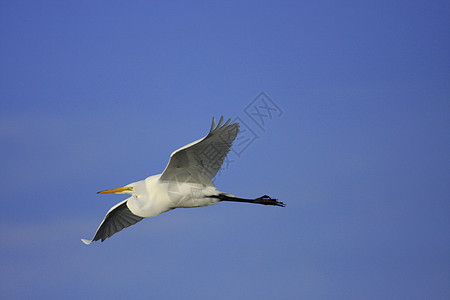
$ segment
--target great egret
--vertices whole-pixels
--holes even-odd
[[[175,151],[171,155],[170,160],[163,173],[151,176],[143,180],[129,184],[124,187],[102,191],[97,194],[111,193],[132,195],[130,197],[114,206],[109,210],[96,232],[92,240],[81,239],[85,244],[89,244],[93,241],[99,240],[103,241],[119,231],[136,223],[145,218],[152,217],[176,208],[185,208],[207,206],[223,201],[244,202],[285,207],[285,204],[266,195],[253,199],[245,199],[217,190],[212,180],[219,170],[239,131],[239,123],[231,123],[231,118],[224,125],[222,116],[217,126],[213,117],[210,131],[205,137],[189,144]]]

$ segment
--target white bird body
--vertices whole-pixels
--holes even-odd
[[[117,189],[106,190],[98,193],[131,194],[129,198],[117,204],[109,210],[94,236],[93,240],[81,240],[88,245],[93,241],[106,239],[119,231],[140,221],[144,218],[153,217],[176,208],[185,208],[207,206],[223,201],[247,202],[267,205],[284,206],[284,204],[268,196],[264,196],[254,199],[243,199],[230,194],[219,191],[215,186],[212,180],[219,170],[226,156],[230,150],[231,146],[239,131],[239,123],[230,123],[230,119],[223,125],[223,116],[216,128],[214,118],[210,131],[205,137],[187,145],[173,152],[166,168],[162,174],[154,175],[140,181],[132,183]]]
[[[144,180],[134,183],[133,186],[138,187],[136,193],[128,199],[127,204],[132,213],[143,218],[152,217],[165,212],[171,209],[170,202],[171,204],[171,198],[168,192],[166,184],[159,183],[160,174],[148,177]]]
[[[185,208],[207,206],[220,202],[217,198],[206,197],[222,193],[213,186],[208,186],[198,183],[182,183],[175,181],[161,181],[160,179],[162,174],[157,174],[149,177],[144,180],[132,184],[136,193],[131,197],[127,199],[128,208],[136,215],[145,218],[152,217],[160,214],[175,208]]]

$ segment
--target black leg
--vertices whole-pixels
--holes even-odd
[[[260,197],[255,199],[247,199],[235,197],[228,196],[224,194],[220,194],[218,195],[214,195],[210,197],[217,198],[221,201],[240,202],[252,203],[266,205],[271,205],[283,207],[286,205],[282,202],[277,201],[277,199],[274,199],[266,195]]]

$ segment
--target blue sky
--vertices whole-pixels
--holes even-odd
[[[446,299],[450,298],[450,221],[449,58],[449,4],[445,1],[230,1],[226,3],[163,1],[0,1],[0,140],[2,208],[0,212],[0,298],[103,298],[112,297],[172,299]],[[140,222],[104,242],[85,246],[79,238],[90,238],[109,208],[126,197],[114,195],[96,195],[97,191],[122,186],[162,171],[172,151],[207,134],[213,115],[242,119],[253,141],[238,155],[233,152],[227,167],[215,180],[219,189],[247,198],[268,194],[288,204],[283,208],[224,202],[207,208],[177,210]],[[251,118],[251,111],[260,104],[262,91],[279,109],[260,126]]]

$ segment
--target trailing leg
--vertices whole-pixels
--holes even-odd
[[[270,205],[283,207],[286,205],[282,202],[277,201],[277,199],[274,199],[269,196],[265,195],[258,198],[252,199],[246,199],[237,197],[229,196],[225,194],[221,194],[217,195],[214,195],[210,197],[217,198],[221,201],[239,202],[252,203],[266,205]]]

